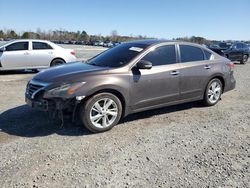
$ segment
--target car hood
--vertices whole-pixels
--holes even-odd
[[[57,82],[70,82],[81,81],[81,79],[84,79],[84,75],[87,74],[93,73],[97,73],[101,71],[107,71],[108,69],[108,67],[102,67],[91,65],[81,62],[77,62],[73,63],[70,63],[58,66],[45,70],[42,71],[36,75],[35,75],[33,79],[39,81],[50,83]]]

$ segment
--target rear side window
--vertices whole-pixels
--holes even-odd
[[[212,56],[212,53],[206,50],[204,50],[204,55],[205,53],[206,60],[211,60]]]
[[[41,50],[52,49],[52,48],[49,44],[41,42],[32,42],[33,48],[33,50]]]
[[[15,51],[28,50],[28,42],[15,42],[17,43],[10,44],[10,45],[6,47],[6,51]]]
[[[151,62],[153,66],[157,66],[162,65],[172,64],[176,63],[176,56],[175,45],[165,45],[167,46],[162,46],[157,48],[153,51],[149,52],[146,56],[144,56],[143,60],[149,61]]]
[[[197,47],[186,45],[180,45],[181,62],[183,63],[185,62],[200,61],[204,60],[204,55],[202,49]]]

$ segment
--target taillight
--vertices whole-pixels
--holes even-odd
[[[76,55],[75,51],[71,51],[70,54],[75,56]]]
[[[232,70],[234,70],[235,64],[232,62],[228,62],[226,65]]]

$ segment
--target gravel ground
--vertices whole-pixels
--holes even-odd
[[[236,65],[235,74],[237,81],[236,89],[223,95],[221,101],[214,107],[204,107],[198,102],[181,105],[130,115],[111,131],[99,134],[92,134],[80,126],[68,123],[62,128],[59,123],[48,119],[47,113],[34,111],[25,105],[23,97],[26,83],[34,74],[19,72],[8,72],[0,74],[0,96],[1,100],[0,109],[0,187],[250,187],[250,66],[250,62],[245,65]]]

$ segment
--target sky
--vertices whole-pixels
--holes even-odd
[[[0,29],[13,29],[19,32],[28,31],[36,31],[38,27],[42,30],[53,30],[60,29],[72,31],[84,30],[89,34],[96,34],[109,35],[112,30],[117,30],[119,35],[145,35],[152,37],[170,39],[180,37],[200,36],[212,40],[250,40],[250,0],[0,0]]]

